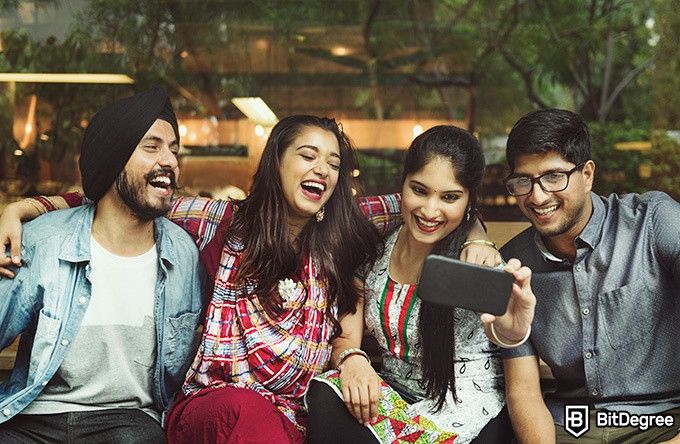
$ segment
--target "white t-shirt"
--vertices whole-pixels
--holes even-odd
[[[83,304],[90,300],[79,331],[70,345],[70,349],[60,367],[40,395],[21,413],[32,414],[47,414],[113,408],[140,408],[158,419],[158,413],[153,410],[153,374],[156,352],[156,332],[154,316],[155,290],[158,271],[158,259],[155,245],[144,254],[133,257],[116,256],[104,248],[91,237],[91,294],[74,295],[73,304]]]

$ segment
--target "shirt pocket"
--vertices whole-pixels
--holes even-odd
[[[61,323],[59,319],[51,317],[44,309],[40,309],[38,316],[38,321],[31,351],[30,362],[29,375],[35,378],[41,376],[48,366],[60,331]]]
[[[602,314],[600,327],[605,330],[609,343],[613,349],[619,349],[625,346],[639,341],[651,333],[658,322],[660,307],[660,302],[657,296],[651,292],[647,286],[642,283],[636,282],[614,290],[599,294],[599,308]]]
[[[201,336],[201,332],[197,330],[199,319],[199,313],[185,313],[179,316],[166,318],[165,326],[166,332],[165,336],[167,340],[165,352],[166,364],[169,367],[176,367],[181,368],[185,366],[193,356],[189,354],[195,351],[196,347]]]

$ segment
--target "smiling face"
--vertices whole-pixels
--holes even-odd
[[[124,169],[115,181],[113,188],[123,202],[138,219],[147,221],[163,215],[169,210],[174,191],[177,187],[176,182],[179,172],[177,156],[179,149],[178,143],[172,127],[169,123],[163,120],[157,119],[141,140],[133,152]]]
[[[455,230],[460,224],[467,211],[469,196],[469,191],[460,184],[455,176],[453,165],[450,160],[440,156],[436,156],[417,172],[406,176],[402,188],[402,215],[404,222],[404,226],[411,237],[418,242],[428,244],[432,246]]]
[[[529,194],[517,197],[518,206],[542,237],[547,238],[567,236],[573,239],[577,237],[588,222],[592,209],[592,202],[590,196],[594,172],[594,165],[593,161],[587,161],[582,169],[574,172],[570,175],[567,188],[558,192],[544,192],[538,184],[534,184],[532,190]],[[556,171],[565,172],[573,169],[576,165],[566,160],[556,152],[550,152],[539,154],[528,154],[517,157],[513,176],[537,177],[543,174]]]
[[[280,175],[283,194],[288,207],[289,223],[294,226],[300,227],[318,212],[330,198],[337,184],[340,167],[340,150],[337,138],[332,132],[313,126],[308,126],[303,128],[283,152],[280,163]]]

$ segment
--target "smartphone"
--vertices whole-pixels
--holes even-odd
[[[420,282],[417,288],[417,294],[422,300],[436,304],[452,306],[469,309],[481,313],[489,313],[495,315],[501,315],[505,313],[512,290],[514,279],[511,274],[498,269],[477,265],[438,255],[429,255],[426,259],[421,275]]]

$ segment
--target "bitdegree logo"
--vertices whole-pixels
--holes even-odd
[[[576,438],[578,438],[587,432],[590,426],[589,421],[589,405],[565,405],[565,430]]]
[[[656,414],[633,414],[626,411],[603,411],[596,412],[596,426],[603,428],[636,427],[641,431],[645,431],[651,427],[665,427],[669,428],[675,426],[675,420],[672,415]],[[589,405],[565,405],[565,430],[577,439],[589,430],[590,426]]]
[[[650,427],[673,427],[675,418],[671,415],[653,414],[632,414],[626,411],[601,411],[596,413],[596,423],[598,427],[636,427],[643,432]]]

